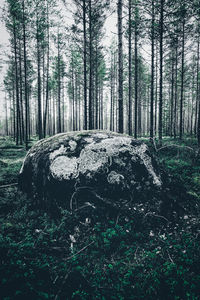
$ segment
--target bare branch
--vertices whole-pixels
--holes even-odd
[[[0,186],[0,190],[2,188],[7,188],[11,187],[18,186],[18,183],[11,183],[13,184],[9,184]]]

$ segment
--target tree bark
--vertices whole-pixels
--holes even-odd
[[[137,21],[138,23],[138,15],[137,0],[135,2],[135,114],[134,131],[134,138],[137,139],[138,129],[138,27]]]
[[[46,135],[46,129],[47,119],[47,115],[49,104],[49,59],[50,61],[49,57],[50,49],[49,45],[50,41],[49,36],[49,17],[48,0],[47,2],[47,61],[46,78],[46,86],[45,109],[44,113],[43,128],[44,138]]]
[[[198,146],[200,149],[200,90],[199,73],[199,67],[200,51],[200,46],[199,37],[198,37],[197,54],[197,95],[198,111],[198,115],[197,132],[197,136]]]
[[[28,94],[27,77],[27,59],[26,42],[26,26],[25,13],[25,9],[24,0],[23,0],[22,4],[23,10],[23,39],[24,57],[24,75],[25,93],[25,146],[27,151],[28,149],[28,124],[29,122],[28,117],[29,115],[28,110],[29,106],[28,99]]]
[[[129,0],[129,22],[128,39],[128,44],[129,52],[128,56],[129,64],[129,92],[128,109],[128,134],[131,135],[132,135],[132,0]]]
[[[178,91],[178,41],[177,42],[176,47],[176,51],[175,68],[175,91],[174,108],[174,117],[173,130],[174,138],[176,138],[176,131],[177,123],[176,125],[177,119],[177,107]]]
[[[18,71],[17,54],[17,46],[16,29],[16,22],[14,18],[13,23],[13,29],[14,43],[14,47],[15,65],[15,81],[16,99],[16,145],[20,144],[19,143],[19,139],[20,121],[20,111],[19,98],[19,94],[18,77]]]
[[[160,85],[159,90],[160,88],[159,95],[159,144],[161,147],[162,143],[162,126],[163,102],[163,22],[164,4],[164,0],[160,0],[161,5],[160,10]]]
[[[89,0],[89,128],[90,130],[94,128],[93,121],[93,104],[94,106],[93,99],[93,54],[92,37],[92,7],[91,0]]]
[[[87,117],[87,50],[86,48],[87,44],[86,35],[86,0],[83,0],[83,39],[84,57],[84,126],[83,124],[84,130],[87,130],[87,122],[88,124]]]
[[[174,113],[173,115],[174,107],[174,49],[172,49],[172,70],[171,85],[171,101],[170,116],[170,134],[171,138],[173,134],[173,124],[175,120],[174,119]]]
[[[122,37],[123,33],[122,32],[122,5],[123,0],[118,0],[118,131],[119,133],[123,133],[124,130],[123,125],[123,56]]]
[[[183,134],[183,105],[184,89],[184,66],[185,50],[185,20],[183,20],[182,29],[182,58],[181,75],[181,91],[180,108],[180,126],[179,124],[180,130],[179,137],[181,141]]]
[[[150,138],[153,139],[154,133],[154,24],[155,20],[154,7],[154,0],[152,0],[152,16],[151,33],[151,102],[150,119]]]
[[[58,71],[58,118],[57,122],[58,120],[58,125],[57,132],[60,133],[61,133],[61,76],[60,72],[61,74],[60,61],[61,57],[60,56],[60,35],[58,31],[58,46],[57,44],[58,48],[58,63],[57,61],[58,67],[57,65]]]
[[[41,104],[41,75],[40,71],[41,65],[40,55],[41,53],[40,49],[39,32],[39,24],[38,15],[38,11],[37,12],[37,18],[36,23],[37,31],[36,35],[37,43],[37,63],[38,87],[38,131],[39,139],[42,139],[42,121]],[[38,10],[38,7],[37,9]]]

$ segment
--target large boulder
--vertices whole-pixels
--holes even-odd
[[[40,141],[33,146],[27,154],[20,172],[19,178],[21,189],[33,198],[38,203],[44,207],[52,208],[61,207],[68,210],[79,210],[101,208],[103,214],[107,212],[105,208],[122,209],[129,210],[137,206],[142,208],[143,203],[152,203],[158,200],[163,184],[163,178],[155,160],[150,153],[147,145],[136,140],[129,136],[110,132],[100,131],[83,131],[58,134],[49,138]]]

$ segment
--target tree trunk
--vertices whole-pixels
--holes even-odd
[[[93,102],[93,55],[92,38],[92,9],[91,0],[89,0],[89,128],[90,130],[94,128],[93,121],[93,107],[94,103]]]
[[[154,124],[155,128],[155,137],[157,134],[157,119],[158,103],[158,46],[156,42],[156,75],[155,73],[156,79],[155,95],[155,126]]]
[[[170,116],[170,134],[171,138],[173,134],[173,124],[175,120],[174,119],[174,113],[173,115],[174,107],[174,49],[172,49],[172,70],[171,85],[171,101]]]
[[[175,91],[174,108],[174,119],[173,128],[174,138],[176,138],[176,129],[177,123],[176,125],[177,119],[177,107],[178,91],[178,40],[177,43],[176,48],[176,52],[175,69]]]
[[[162,143],[162,123],[163,105],[163,22],[164,4],[164,0],[159,0],[161,1],[161,5],[160,10],[161,8],[160,15],[160,85],[159,90],[160,88],[159,95],[160,93],[159,98],[159,144],[161,147]]]
[[[38,11],[37,14],[37,19],[36,23],[37,29],[37,36],[36,34],[37,42],[37,63],[38,87],[38,131],[39,139],[42,139],[42,121],[41,104],[41,75],[40,71],[41,65],[40,55],[41,55],[40,47],[39,34],[39,28]]]
[[[86,33],[86,0],[83,0],[83,39],[84,57],[84,124],[83,126],[84,130],[87,130],[87,96],[87,52],[86,45],[87,47]]]
[[[179,136],[180,140],[182,139],[183,131],[183,105],[184,89],[184,65],[185,47],[185,20],[183,20],[182,29],[182,58],[181,75],[181,91],[180,108],[180,126],[179,124],[180,130]]]
[[[138,20],[138,15],[137,0],[136,0],[135,5],[136,5],[135,8],[135,114],[134,131],[134,138],[137,139],[138,129],[138,31],[137,24]]]
[[[119,133],[123,133],[124,129],[123,128],[123,56],[122,37],[123,34],[122,29],[122,1],[124,0],[118,0],[118,131]]]
[[[153,139],[154,133],[154,24],[155,20],[154,9],[154,0],[152,0],[152,16],[151,33],[151,101],[150,118],[150,138]]]
[[[20,89],[19,87],[20,95],[20,121],[21,119],[20,126],[20,143],[22,146],[24,139],[24,117],[23,100],[23,91],[22,74],[22,65],[21,48],[21,43],[19,40],[19,77]]]
[[[60,133],[61,133],[61,76],[60,72],[61,74],[60,65],[60,36],[58,31],[58,117],[57,115],[58,120],[56,121],[58,121],[58,125],[57,132]]]
[[[46,130],[47,118],[47,114],[49,105],[48,101],[49,103],[49,58],[50,60],[49,55],[50,50],[49,47],[50,40],[49,37],[49,15],[48,4],[48,0],[47,3],[47,61],[46,78],[46,86],[45,109],[44,113],[43,128],[44,138],[46,135]]]
[[[132,0],[129,0],[129,24],[128,37],[128,41],[129,47],[128,45],[129,50],[128,51],[129,69],[129,92],[128,109],[128,134],[131,135],[132,135]]]
[[[15,81],[16,99],[16,145],[20,144],[19,143],[19,139],[20,121],[20,111],[19,98],[19,94],[18,77],[18,71],[17,54],[17,47],[16,30],[16,22],[14,18],[13,23],[13,29],[14,41],[15,65]]]
[[[25,142],[26,150],[28,150],[28,128],[29,120],[28,118],[29,114],[28,110],[29,106],[28,99],[28,94],[27,77],[27,59],[26,42],[26,30],[25,11],[24,0],[23,0],[22,4],[23,8],[23,39],[24,57],[24,76],[25,94]]]
[[[97,40],[96,42],[96,55],[95,68],[96,66],[95,75],[95,129],[99,128],[98,127],[98,55]]]
[[[200,50],[200,46],[199,37],[198,38],[197,55],[197,95],[198,111],[198,117],[197,130],[197,134],[198,146],[200,149],[200,90],[199,73],[199,66],[200,52],[199,54]]]

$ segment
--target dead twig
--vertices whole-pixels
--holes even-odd
[[[149,212],[145,214],[144,217],[149,216],[147,215],[152,216],[164,219],[165,221],[169,222],[169,220],[163,216],[161,215],[154,214],[150,212]]]
[[[172,147],[182,149],[180,148],[184,149],[183,148],[193,151],[196,151],[194,149],[188,146],[181,146],[173,144],[169,145],[167,145],[159,148],[158,147],[157,152],[163,150],[163,149]]]
[[[94,241],[91,242],[91,243],[81,249],[73,255],[65,259],[65,260],[69,260],[82,252],[86,249],[93,244],[94,244]]]
[[[174,262],[170,255],[168,250],[167,249],[168,256],[172,264],[173,263],[174,265]]]
[[[11,183],[13,184],[9,184],[0,186],[0,190],[2,188],[6,188],[16,186],[19,184],[17,183]]]

